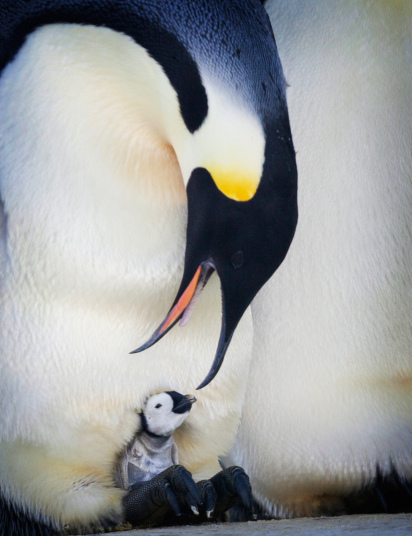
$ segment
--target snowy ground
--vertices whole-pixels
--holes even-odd
[[[187,536],[191,535],[202,536],[216,535],[231,536],[243,535],[264,536],[347,536],[351,535],[370,536],[412,536],[412,514],[401,514],[397,515],[381,515],[349,516],[322,518],[305,518],[289,520],[278,520],[241,523],[209,524],[197,526],[191,526],[138,530],[127,532],[112,533],[111,536],[141,536],[145,534],[152,536],[176,536],[180,535]]]

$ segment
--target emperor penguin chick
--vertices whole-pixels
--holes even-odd
[[[141,429],[125,449],[116,469],[116,482],[122,488],[128,490],[135,484],[148,481],[172,465],[178,465],[178,453],[176,444],[173,438],[173,432],[184,422],[197,398],[191,395],[183,395],[175,391],[167,391],[148,397],[142,412],[139,414],[141,422]]]
[[[133,525],[143,527],[176,522],[176,517],[185,512],[184,523],[197,523],[219,517],[234,505],[241,504],[246,511],[252,515],[252,492],[248,477],[241,467],[233,466],[218,473],[209,480],[203,480],[195,484],[186,469],[178,464],[178,450],[172,434],[186,419],[196,399],[193,395],[183,395],[175,391],[168,391],[149,397],[139,415],[141,422],[141,429],[125,448],[116,468],[116,484],[126,490],[131,490],[124,500],[124,508],[126,520]],[[174,512],[171,518],[167,511]]]

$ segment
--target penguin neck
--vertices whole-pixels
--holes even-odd
[[[140,433],[140,437],[142,442],[148,450],[152,451],[163,450],[166,445],[173,443],[173,434],[167,435],[158,435],[150,431],[149,432],[147,421],[145,415],[141,412],[140,416],[142,428]]]

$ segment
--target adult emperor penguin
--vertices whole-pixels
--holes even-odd
[[[198,394],[197,410],[175,434],[180,460],[196,479],[209,478],[220,469],[217,460],[234,442],[246,386],[252,341],[252,320],[248,304],[285,257],[296,226],[296,166],[285,97],[285,83],[268,17],[258,0],[31,0],[4,0],[0,1],[0,192],[1,196],[0,479],[1,500],[0,521],[3,532],[38,534],[44,524],[59,527],[65,523],[85,525],[107,518],[120,519],[123,492],[114,486],[115,455],[130,441],[139,423],[134,410],[149,393],[170,388],[189,393],[207,375],[204,386],[217,374],[227,348],[227,359],[213,383]],[[128,355],[157,327],[172,303],[172,308],[145,347],[159,339],[183,316],[184,330],[176,328],[154,346],[137,355]],[[199,298],[198,294],[214,270],[214,274]]]
[[[408,0],[363,2],[352,0],[321,2],[314,0],[279,0],[266,2],[289,86],[288,101],[300,177],[299,203],[300,223],[288,257],[278,272],[252,303],[254,325],[253,372],[249,379],[240,430],[230,461],[242,465],[249,474],[256,498],[267,516],[315,515],[344,512],[411,511],[412,499],[412,111],[412,4]]]

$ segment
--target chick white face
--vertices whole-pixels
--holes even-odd
[[[183,395],[174,391],[165,392],[151,396],[147,401],[142,413],[144,417],[143,422],[143,428],[153,434],[160,436],[169,436],[173,434],[174,430],[180,426],[187,417],[196,398],[191,395]]]

